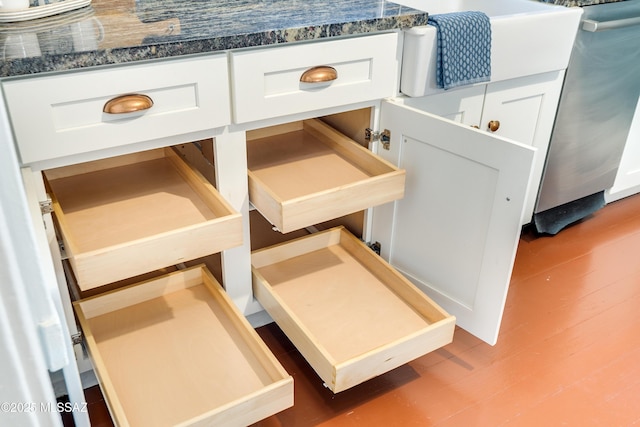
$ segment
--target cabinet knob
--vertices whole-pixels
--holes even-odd
[[[488,124],[488,128],[491,132],[495,132],[499,129],[500,125],[500,122],[496,120],[490,120]]]
[[[334,80],[338,78],[337,70],[330,66],[317,66],[311,68],[307,70],[302,74],[300,78],[300,82],[309,83],[315,83],[326,82]]]
[[[125,95],[119,96],[108,101],[103,108],[103,112],[110,114],[123,114],[146,110],[153,106],[153,101],[149,96],[141,94],[129,94]]]

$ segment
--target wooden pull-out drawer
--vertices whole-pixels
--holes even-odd
[[[22,162],[27,164],[136,143],[212,129],[229,124],[231,120],[229,87],[226,54],[182,60],[160,61],[143,65],[132,65],[4,82],[3,87]],[[149,98],[153,103],[137,101],[133,98],[122,98],[123,94]],[[110,100],[116,103],[113,108],[105,108]]]
[[[250,201],[269,221],[285,233],[401,198],[404,194],[405,172],[379,157],[321,121],[316,119],[248,132],[247,139]]]
[[[339,392],[388,371],[451,342],[453,337],[455,320],[365,245],[342,227],[338,227],[289,242],[253,252],[252,257],[253,285],[255,296],[332,391]]]
[[[204,266],[198,266],[74,303],[101,387],[117,426],[154,426],[195,425],[235,426],[251,424],[293,405],[293,381],[238,310],[222,288]]]
[[[397,93],[399,63],[398,58],[398,33],[388,33],[346,39],[316,42],[311,44],[293,45],[231,52],[232,82],[234,97],[234,122],[243,123],[345,105],[370,101],[392,96]]]
[[[241,215],[234,210],[202,175],[178,156],[172,148],[164,148],[48,170],[44,172],[52,199],[54,212],[79,288],[85,290],[221,251],[242,244]]]

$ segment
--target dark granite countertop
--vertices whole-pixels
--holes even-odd
[[[91,4],[83,8],[53,16],[21,22],[0,23],[0,78],[29,75],[45,72],[74,70],[83,68],[243,48],[407,28],[426,24],[428,14],[384,0],[352,0],[346,1],[322,0],[92,0]],[[565,6],[585,6],[626,0],[535,0],[542,2]],[[31,0],[48,2],[53,0]]]
[[[348,1],[318,0],[94,0],[89,6],[54,16],[16,23],[0,23],[0,77],[20,76],[52,71],[59,71],[233,49],[407,28],[426,24],[428,14],[382,0],[352,0]]]
[[[600,4],[611,3],[615,2],[626,1],[627,0],[536,0],[540,2],[558,5],[569,7],[573,7],[577,6],[580,7]]]

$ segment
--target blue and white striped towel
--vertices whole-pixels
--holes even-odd
[[[437,30],[437,46],[436,77],[438,87],[448,89],[464,85],[489,81],[491,74],[491,26],[488,16],[481,12],[469,11],[435,15],[429,17],[429,24],[435,26]]]

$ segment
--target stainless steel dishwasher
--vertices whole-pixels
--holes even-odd
[[[553,130],[541,186],[533,219],[539,232],[555,234],[567,225],[584,218],[604,205],[604,191],[612,186],[631,124],[640,91],[640,0],[630,0],[583,7],[584,13],[572,52]]]

